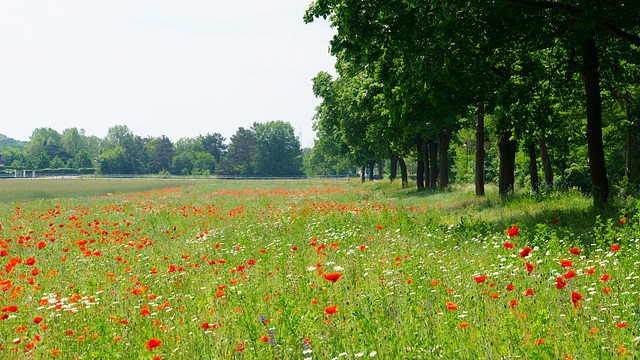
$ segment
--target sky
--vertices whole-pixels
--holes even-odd
[[[73,127],[85,130],[86,135],[106,136],[108,129],[115,125],[127,125],[135,135],[158,137],[164,134],[172,140],[217,132],[229,139],[239,127],[249,127],[255,122],[283,120],[295,128],[303,147],[313,147],[312,117],[319,102],[312,93],[312,78],[321,70],[335,75],[335,58],[329,54],[329,42],[335,32],[324,19],[318,19],[310,24],[304,24],[302,17],[312,0],[121,0],[99,1],[73,0],[40,0],[18,1],[0,0],[0,122],[0,133],[18,140],[28,140],[34,129],[47,126],[58,131]]]

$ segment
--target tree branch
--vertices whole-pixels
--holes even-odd
[[[616,36],[633,44],[640,47],[640,36],[629,33],[611,25],[599,22],[596,22],[596,26],[611,33]]]
[[[582,9],[576,7],[555,2],[551,1],[539,1],[541,2],[533,1],[511,0],[502,0],[508,3],[517,6],[526,8],[541,9],[554,9],[564,11],[572,15],[576,16],[582,14]]]
[[[550,1],[539,1],[511,0],[502,0],[505,2],[512,5],[525,8],[540,9],[553,9],[562,11],[575,16],[579,16],[583,11],[581,8]],[[612,25],[600,22],[596,22],[596,27],[604,30],[616,36],[637,46],[640,46],[640,36],[632,34]],[[640,26],[640,22],[633,22],[632,27]]]

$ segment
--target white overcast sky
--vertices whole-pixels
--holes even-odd
[[[319,100],[312,93],[312,78],[321,70],[334,74],[334,58],[328,54],[329,42],[334,32],[326,21],[321,19],[306,25],[301,18],[312,0],[90,0],[0,0],[0,133],[19,140],[27,140],[35,128],[49,127],[59,131],[72,127],[85,129],[87,135],[105,136],[112,125],[126,125],[136,134],[144,137],[166,135],[174,142],[180,138],[218,132],[228,139],[240,126],[249,127],[254,122],[283,120],[296,127],[296,136],[302,131],[302,146],[313,146],[312,118]]]

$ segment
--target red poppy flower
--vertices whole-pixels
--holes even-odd
[[[145,346],[146,349],[147,347],[150,351],[157,347],[160,347],[161,345],[161,340],[159,339],[153,338],[148,341],[148,342]]]
[[[457,310],[457,305],[451,302],[446,302],[447,308],[449,310]]]
[[[235,346],[236,351],[243,351],[245,349],[243,343],[241,343],[237,346]]]
[[[567,284],[567,283],[563,278],[559,277],[557,277],[557,280],[556,289],[560,289],[566,286]]]
[[[508,229],[507,230],[508,236],[510,237],[514,237],[518,235],[518,227],[515,225],[513,225],[512,228]]]
[[[558,218],[554,218],[553,223],[558,223],[559,221],[559,219]]]
[[[609,276],[608,274],[604,274],[600,279],[602,281],[607,281],[609,280]]]
[[[251,266],[256,264],[256,260],[252,259],[251,258],[248,262],[248,266],[249,265]]]
[[[363,251],[366,247],[366,245],[361,245],[360,247],[360,251]]]
[[[620,249],[620,245],[618,244],[614,244],[613,246],[612,244],[611,251],[614,252]]]
[[[169,267],[168,271],[166,272],[170,273],[176,271],[176,269],[175,265],[171,264]]]
[[[588,269],[586,273],[588,274],[586,275],[590,275],[596,272],[595,271],[593,268],[589,268],[591,269]]]
[[[514,247],[514,244],[508,242],[504,242],[506,243],[503,243],[503,245],[506,249],[510,249]]]
[[[39,250],[47,246],[47,245],[44,241],[40,241],[37,245],[37,247]]]
[[[528,273],[529,272],[530,274],[533,270],[535,266],[535,265],[528,262],[525,263]]]
[[[381,230],[383,229],[383,226],[379,225],[375,227],[378,229]]]
[[[575,303],[583,298],[584,297],[580,294],[576,292],[572,292],[572,293],[571,297],[573,302]]]
[[[35,264],[36,262],[35,258],[31,257],[29,258],[25,261],[25,265],[31,266]]]
[[[572,266],[572,262],[569,260],[559,260],[559,264],[560,263],[562,268],[564,268]]]
[[[618,326],[616,327],[623,328],[627,326],[627,323],[626,322],[622,322],[615,325]]]
[[[474,279],[477,283],[481,283],[485,281],[487,278],[487,276],[476,276],[478,277],[474,277]]]
[[[568,271],[567,273],[563,274],[563,277],[566,279],[570,279],[575,277],[576,276],[576,272],[573,270]]]
[[[325,274],[324,277],[325,279],[331,281],[335,283],[342,275],[340,272],[335,272],[337,273]]]
[[[507,285],[506,289],[510,291],[511,291],[515,288],[514,287],[512,284],[508,284],[510,285]]]
[[[214,295],[218,298],[225,296],[225,292],[224,292],[220,290],[221,291],[219,291]]]
[[[464,323],[460,323],[459,326],[463,328],[465,328],[470,324],[466,322],[462,322]]]
[[[576,255],[580,255],[580,252],[578,248],[573,248],[569,250],[570,253]]]
[[[34,318],[33,322],[37,324],[43,321],[43,318],[41,317],[37,317],[35,318]]]
[[[530,247],[526,247],[521,251],[520,256],[522,258],[529,256],[532,250]]]
[[[268,342],[269,340],[268,336],[266,335],[258,339],[264,342]]]
[[[620,219],[620,223],[623,224],[627,223],[626,222],[626,220],[624,219]]]
[[[325,313],[331,315],[332,315],[336,314],[339,310],[337,309],[337,305],[331,305],[333,306],[326,307],[324,310]]]
[[[290,249],[293,251],[298,251],[298,247],[294,246]]]
[[[517,301],[516,299],[512,299],[510,302],[510,306],[512,309],[517,305]]]
[[[607,288],[603,288],[603,292],[606,292],[604,293],[609,294],[611,291],[611,289]]]

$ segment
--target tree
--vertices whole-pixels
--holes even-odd
[[[145,146],[148,152],[150,161],[149,166],[149,172],[154,173],[158,173],[162,171],[169,171],[174,151],[174,146],[170,139],[163,135],[161,137],[149,141]]]
[[[117,125],[108,129],[108,133],[102,142],[102,147],[103,151],[113,149],[118,146],[124,149],[130,168],[131,173],[157,173],[160,169],[151,169],[151,162],[146,144],[154,139],[149,138],[143,139],[139,136],[135,135],[126,125]],[[168,169],[168,162],[165,162],[166,165],[165,169]]]
[[[40,154],[35,160],[34,163],[37,169],[42,169],[49,168],[51,164],[51,160],[46,152],[42,151]]]
[[[69,158],[62,146],[61,136],[57,131],[50,128],[38,128],[33,131],[29,142],[25,147],[24,152],[26,157],[37,163],[41,164],[41,160],[39,158],[43,152],[45,153],[49,160],[57,156],[59,156],[65,160]]]
[[[221,163],[217,170],[220,175],[232,175],[255,176],[255,166],[257,146],[257,140],[255,132],[251,129],[246,129],[241,126],[231,138],[231,142],[229,146],[228,151],[222,159]]]
[[[258,175],[270,177],[277,176],[289,176],[302,174],[302,154],[299,141],[295,136],[295,130],[289,123],[279,120],[265,123],[254,123],[253,128],[255,132],[257,141],[256,158],[256,170]]]
[[[92,168],[93,164],[91,156],[87,150],[83,149],[76,154],[74,158],[71,162],[73,167],[78,169],[85,168]]]
[[[65,168],[65,162],[58,156],[55,157],[55,158],[51,160],[50,167],[50,168],[55,169]]]
[[[201,150],[210,154],[214,157],[216,162],[220,162],[227,149],[227,145],[225,145],[225,138],[219,133],[213,133],[198,137],[198,140],[202,146],[203,150]]]
[[[554,38],[565,39],[561,43],[571,50],[580,52],[582,60],[580,70],[584,85],[587,121],[587,140],[590,172],[594,193],[594,201],[597,206],[606,203],[609,195],[609,189],[602,135],[602,103],[600,82],[601,66],[600,60],[604,58],[601,53],[604,43],[610,43],[619,40],[626,42],[624,52],[629,52],[629,45],[640,46],[639,25],[640,1],[620,1],[616,2],[596,1],[582,1],[574,0],[566,2],[503,0],[507,3],[519,8],[529,10],[528,14],[523,11],[523,16],[530,14],[542,16],[548,25],[555,29]],[[613,63],[604,65],[611,67]]]
[[[127,156],[125,149],[120,146],[115,146],[115,147],[107,150],[99,156],[98,168],[98,172],[102,174],[129,174],[133,173],[133,167],[130,160]]]

